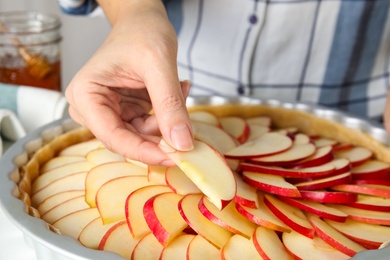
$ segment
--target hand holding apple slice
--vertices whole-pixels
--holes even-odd
[[[170,146],[162,139],[159,146],[177,165],[187,176],[211,201],[218,209],[224,208],[230,201],[234,199],[236,192],[236,181],[232,171],[222,155],[210,146],[203,142],[198,140],[194,140],[194,149],[190,151],[179,151],[174,149]]]

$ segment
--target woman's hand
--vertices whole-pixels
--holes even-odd
[[[70,105],[70,114],[74,120],[90,129],[93,133],[107,148],[128,158],[155,165],[169,165],[173,164],[157,145],[162,135],[166,141],[178,150],[189,150],[193,149],[191,126],[185,104],[185,99],[189,91],[189,82],[179,82],[176,63],[177,53],[177,40],[175,32],[166,15],[164,7],[160,1],[150,0],[136,1],[138,0],[118,1],[107,0],[100,3],[113,24],[112,30],[105,42],[82,69],[78,72],[66,89],[66,96]],[[148,114],[153,108],[153,115]]]

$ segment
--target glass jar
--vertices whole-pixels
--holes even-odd
[[[61,39],[60,29],[61,25],[60,19],[54,16],[37,12],[0,12],[0,82],[9,84],[31,86],[61,91],[60,45]]]

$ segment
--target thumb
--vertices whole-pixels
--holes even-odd
[[[185,103],[185,99],[188,94],[190,84],[187,80],[180,83],[177,79],[172,82],[167,84],[159,84],[160,87],[148,88],[149,93],[152,103],[154,112],[163,138],[175,149],[183,151],[188,151],[193,149],[193,140],[191,123]]]

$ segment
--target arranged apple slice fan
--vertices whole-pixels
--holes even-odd
[[[270,116],[255,116],[247,118],[236,116],[219,116],[207,111],[198,110],[190,113],[193,129],[195,147],[193,151],[185,152],[175,150],[162,140],[158,146],[178,165],[174,167],[151,166],[127,159],[109,151],[85,129],[78,129],[60,136],[36,152],[24,169],[24,174],[19,184],[25,203],[31,207],[31,212],[46,221],[56,232],[75,238],[83,245],[90,248],[115,252],[127,259],[349,259],[360,251],[379,248],[390,239],[390,164],[381,159],[369,148],[337,139],[306,133],[298,127],[274,127]]]

